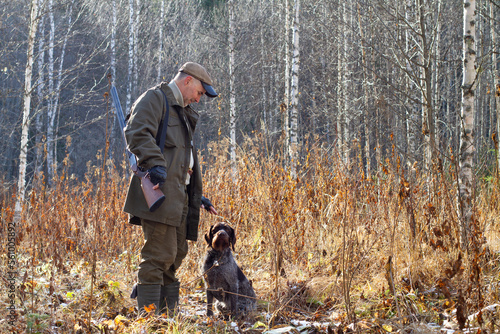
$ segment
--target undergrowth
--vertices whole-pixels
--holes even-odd
[[[461,248],[454,168],[438,166],[428,173],[422,173],[413,166],[401,166],[395,154],[379,166],[379,172],[367,178],[357,163],[342,161],[334,151],[316,143],[310,144],[296,178],[291,177],[279,156],[268,154],[272,150],[261,136],[247,140],[238,150],[238,159],[234,164],[228,161],[228,143],[213,144],[203,153],[204,195],[210,198],[219,212],[217,218],[202,212],[199,241],[190,244],[190,251],[178,273],[181,280],[181,307],[184,311],[173,320],[149,315],[138,319],[135,301],[127,297],[135,281],[142,238],[141,228],[127,223],[127,216],[121,211],[130,175],[125,165],[115,166],[99,153],[95,164],[89,163],[85,178],[80,180],[64,171],[48,186],[42,174],[33,181],[16,234],[16,319],[13,327],[5,319],[0,325],[1,329],[17,332],[48,333],[176,332],[180,333],[209,332],[234,332],[234,326],[205,317],[200,262],[206,250],[203,235],[210,225],[225,220],[237,230],[236,259],[252,282],[259,299],[259,311],[238,323],[239,328],[260,332],[278,325],[289,324],[292,319],[329,323],[339,331],[378,332],[403,330],[422,323],[442,323],[454,314],[459,327],[474,326],[497,329],[497,324],[481,314],[475,318],[466,317],[498,301],[498,235],[499,191],[495,179],[478,185],[474,219],[468,249]],[[2,240],[7,240],[7,225],[13,218],[15,194],[5,186],[1,196],[2,214]],[[2,286],[3,311],[9,314],[8,281],[4,279]],[[7,242],[1,244],[3,261],[7,261]],[[8,277],[8,266],[2,266],[2,277]]]

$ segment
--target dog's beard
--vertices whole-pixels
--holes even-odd
[[[217,232],[212,240],[212,248],[218,251],[222,251],[225,249],[230,247],[229,235],[224,231],[221,231]]]

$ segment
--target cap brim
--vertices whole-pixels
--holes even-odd
[[[218,95],[215,91],[212,86],[207,84],[203,82],[201,82],[203,86],[206,91],[206,95],[213,98],[218,96]]]

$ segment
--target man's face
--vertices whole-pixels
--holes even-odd
[[[183,93],[183,97],[185,106],[186,106],[192,103],[198,103],[201,97],[205,94],[206,90],[203,87],[202,82],[197,79],[191,76],[189,76],[184,79],[185,81],[185,88]]]

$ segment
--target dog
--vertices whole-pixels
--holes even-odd
[[[204,276],[207,296],[207,316],[213,316],[212,306],[215,298],[215,308],[226,318],[231,316],[236,318],[256,309],[256,295],[251,283],[244,274],[233,258],[232,251],[236,242],[235,232],[233,228],[226,223],[220,222],[210,227],[205,235],[205,239],[208,245],[207,253],[202,266],[202,272]]]

